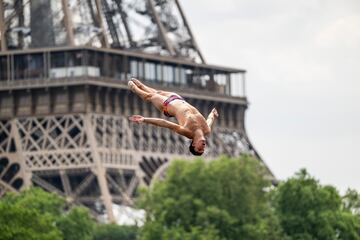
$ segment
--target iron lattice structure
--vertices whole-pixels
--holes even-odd
[[[23,0],[1,0],[0,5],[0,18],[2,22],[0,29],[2,37],[2,50],[11,49],[21,49],[35,47],[76,46],[91,46],[130,50],[183,58],[204,63],[205,61],[194,38],[181,6],[178,0],[72,0],[50,1],[41,0],[37,1]],[[34,15],[37,19],[31,19]]]
[[[165,129],[149,125],[133,125],[126,118],[134,113],[152,117],[162,117],[160,112],[128,90],[126,80],[134,75],[153,87],[179,93],[206,116],[213,107],[217,107],[220,115],[214,131],[207,141],[208,147],[204,157],[211,159],[223,154],[234,156],[245,153],[254,155],[264,164],[247,137],[244,124],[244,118],[248,103],[245,94],[245,70],[206,64],[197,45],[178,0],[145,0],[141,1],[117,0],[78,0],[46,1],[0,0],[0,28],[1,38],[0,67],[0,197],[7,191],[17,191],[23,187],[34,185],[62,195],[70,202],[87,206],[97,215],[106,213],[109,220],[113,221],[112,203],[132,205],[138,185],[149,185],[154,178],[162,177],[169,162],[176,158],[191,159],[188,149],[189,141]]]

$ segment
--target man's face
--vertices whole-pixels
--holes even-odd
[[[203,153],[205,149],[206,143],[205,139],[201,139],[195,142],[193,142],[193,145],[196,152]]]

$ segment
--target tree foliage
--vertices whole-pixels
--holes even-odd
[[[300,171],[274,188],[266,178],[265,169],[257,160],[248,156],[236,158],[222,157],[213,161],[205,161],[201,159],[190,161],[173,161],[168,170],[164,180],[156,182],[141,193],[139,205],[147,211],[145,225],[141,228],[134,226],[120,226],[112,224],[96,224],[84,207],[69,207],[63,198],[35,187],[18,193],[7,193],[0,201],[0,239],[58,240],[86,240],[95,239],[110,240],[114,239],[131,240],[139,239],[144,240],[221,240],[244,239],[250,240],[265,239],[303,240],[328,239],[355,240],[360,239],[360,193],[350,188],[342,197],[333,186],[322,185],[305,170]]]
[[[343,197],[342,199],[343,201],[343,207],[346,211],[347,210],[360,217],[360,195],[356,190],[352,189],[348,189],[346,193]]]
[[[46,192],[39,188],[33,188],[17,193],[7,193],[4,197],[0,199],[0,239],[5,240],[9,239],[14,240],[20,239],[35,240],[55,240],[59,239],[71,240],[73,239],[80,240],[92,239],[92,227],[94,223],[89,214],[87,209],[80,207],[71,208],[68,212],[66,208],[65,200],[57,195]]]
[[[7,193],[0,201],[0,239],[9,240],[27,239],[32,240],[53,240],[62,239],[62,233],[54,224],[57,217],[60,216],[60,210],[64,204],[63,200],[56,196],[57,195],[47,193],[38,188],[34,188],[19,194],[11,193]]]
[[[274,203],[283,229],[287,235],[293,239],[360,239],[360,220],[359,216],[354,215],[351,211],[356,205],[358,198],[357,192],[352,192],[345,196],[345,203],[335,188],[331,186],[323,186],[315,179],[308,174],[306,170],[300,170],[295,176],[280,184],[274,192]]]
[[[239,239],[239,235],[244,239],[281,239],[282,235],[277,219],[269,204],[267,190],[271,183],[264,178],[264,169],[258,161],[248,156],[243,156],[239,158],[232,158],[222,157],[208,163],[201,159],[189,162],[183,161],[174,161],[169,168],[164,181],[157,182],[144,194],[140,204],[147,211],[147,219],[142,232],[141,239],[153,240],[164,239]]]
[[[65,240],[91,240],[93,237],[93,231],[95,224],[93,220],[90,217],[89,213],[87,209],[83,207],[74,207],[68,212],[62,215],[56,222],[57,226],[61,231]]]

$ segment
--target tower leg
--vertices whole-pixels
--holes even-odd
[[[15,142],[17,158],[21,167],[24,183],[23,187],[27,188],[31,186],[32,184],[31,180],[32,176],[32,174],[30,170],[28,170],[25,161],[25,157],[24,157],[22,145],[20,137],[18,128],[16,124],[17,119],[13,119],[12,121],[11,119],[11,134]]]
[[[98,152],[96,140],[94,134],[91,123],[91,117],[89,114],[85,115],[84,116],[84,123],[86,134],[88,138],[90,144],[91,150],[95,163],[95,169],[93,169],[95,174],[96,174],[101,193],[101,199],[104,203],[108,218],[109,222],[114,222],[115,220],[112,209],[112,198],[109,191],[106,176],[106,171],[104,167],[102,165],[100,157]]]

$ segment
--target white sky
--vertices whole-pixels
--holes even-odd
[[[360,0],[309,0],[305,1],[285,0],[180,0],[198,43],[208,63],[247,69],[247,96],[250,104],[246,117],[247,132],[255,147],[278,179],[286,179],[304,167],[323,184],[332,184],[343,192],[349,187],[360,190]]]

